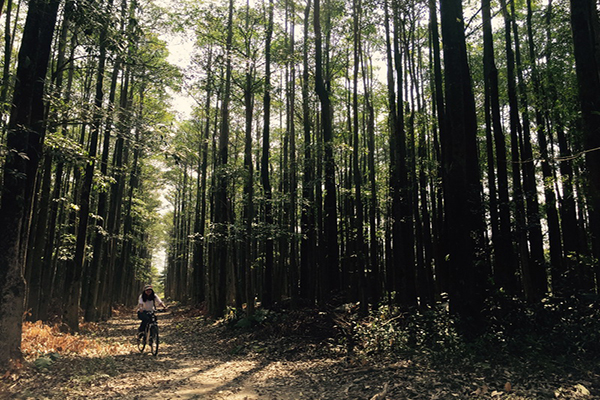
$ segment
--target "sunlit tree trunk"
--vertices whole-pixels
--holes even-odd
[[[270,137],[271,131],[270,121],[271,115],[271,44],[273,28],[273,2],[270,0],[268,8],[268,20],[267,31],[265,37],[265,88],[263,110],[264,115],[263,124],[263,140],[260,175],[265,197],[265,223],[268,230],[272,230],[274,221],[273,216],[272,191],[270,173],[269,169],[270,163],[269,161],[271,141]],[[265,258],[264,279],[262,298],[263,306],[270,307],[274,300],[274,288],[273,284],[274,268],[274,242],[271,234],[269,234],[265,241],[264,254]]]
[[[4,123],[4,113],[10,109],[10,107],[7,103],[8,95],[11,81],[10,76],[11,71],[13,46],[13,38],[11,21],[12,15],[12,0],[8,0],[5,20],[4,35],[4,49],[2,83],[0,90],[0,102],[2,113],[2,120]],[[0,138],[4,139],[4,125],[0,137]],[[3,11],[1,6],[0,8],[0,13]],[[2,7],[3,5],[4,0],[2,0]]]

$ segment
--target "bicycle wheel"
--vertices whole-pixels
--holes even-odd
[[[143,335],[139,335],[138,333],[137,340],[137,346],[139,351],[142,352],[144,351],[147,341],[148,333],[148,329],[146,329]]]
[[[155,357],[158,354],[159,340],[158,326],[153,324],[150,328],[149,340],[149,344],[151,352]]]

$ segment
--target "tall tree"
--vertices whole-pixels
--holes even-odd
[[[270,122],[271,116],[271,46],[273,31],[273,1],[269,0],[267,14],[268,12],[268,19],[265,40],[265,88],[263,104],[263,135],[261,161],[261,180],[265,196],[265,222],[268,231],[272,229],[274,220],[273,216],[272,189],[269,169],[271,138],[270,140],[271,128]],[[273,235],[269,233],[265,241],[265,249],[264,251],[265,263],[263,293],[263,302],[266,307],[270,307],[274,300],[274,285],[273,281],[274,267],[274,246]]]
[[[226,277],[228,266],[231,261],[228,256],[228,233],[231,209],[228,196],[229,182],[227,169],[229,150],[228,152],[230,127],[229,112],[231,93],[232,69],[233,16],[234,6],[234,1],[230,0],[228,8],[225,66],[225,86],[221,105],[220,128],[215,166],[216,179],[214,191],[214,216],[216,240],[213,246],[211,260],[209,264],[208,277],[209,282],[208,303],[209,312],[216,317],[223,316],[226,305]]]
[[[326,301],[331,297],[332,291],[339,287],[339,256],[337,218],[337,194],[335,174],[335,164],[333,148],[333,112],[330,95],[330,77],[325,74],[324,70],[328,67],[327,60],[327,47],[323,48],[323,33],[321,27],[321,7],[320,0],[315,0],[314,5],[315,57],[315,90],[321,105],[321,125],[324,147],[324,185],[325,193],[323,210],[324,214],[322,243],[324,248],[324,260],[321,266],[320,287],[321,291],[320,295],[321,301]]]
[[[99,40],[100,52],[98,63],[96,79],[92,128],[88,152],[90,157],[85,168],[84,178],[81,191],[79,215],[79,222],[75,254],[71,266],[67,269],[68,275],[66,287],[68,291],[64,315],[66,322],[72,331],[79,331],[79,311],[81,300],[81,292],[88,234],[92,188],[99,139],[103,118],[104,82],[107,58],[109,19],[105,18],[100,34]],[[112,11],[113,0],[109,0],[106,5],[106,10],[109,15]]]
[[[484,53],[485,107],[486,129],[489,133],[488,144],[491,148],[488,152],[488,167],[490,202],[491,228],[493,233],[492,238],[494,253],[494,276],[497,287],[513,294],[517,292],[517,271],[511,237],[512,238],[507,163],[506,140],[501,122],[501,113],[499,101],[499,92],[498,73],[495,63],[492,29],[491,8],[489,0],[482,0],[482,6]],[[498,183],[496,187],[495,177]]]
[[[354,216],[353,221],[354,238],[356,245],[355,252],[355,256],[352,261],[352,292],[358,291],[358,297],[361,301],[362,312],[366,313],[367,309],[365,277],[365,269],[366,259],[363,228],[364,220],[364,214],[362,194],[362,170],[360,167],[360,157],[361,153],[359,129],[359,97],[358,93],[359,85],[359,77],[362,53],[360,28],[362,23],[362,0],[353,0],[353,31],[354,35],[353,50],[353,58],[354,68],[353,72],[352,113],[352,143],[353,147],[352,164],[352,171],[354,187]]]
[[[316,246],[317,236],[316,232],[315,193],[315,170],[312,134],[312,119],[310,111],[309,70],[309,31],[311,0],[307,0],[304,12],[303,46],[302,91],[302,115],[303,137],[303,153],[304,157],[303,164],[302,196],[301,225],[302,239],[301,243],[300,276],[300,297],[306,300],[314,300],[314,294],[316,282]]]
[[[571,23],[572,27],[580,103],[582,113],[586,163],[588,175],[588,193],[592,251],[595,259],[594,264],[596,279],[600,278],[600,210],[600,24],[598,13],[597,2],[590,0],[571,0]]]
[[[0,212],[0,224],[2,228],[0,235],[0,332],[3,338],[0,348],[0,365],[9,366],[12,360],[19,360],[21,356],[20,348],[25,287],[23,276],[24,260],[29,228],[28,224],[39,161],[41,156],[45,129],[45,111],[44,92],[53,34],[60,0],[30,0],[29,7],[19,54],[15,88],[7,138],[8,155],[5,161]]]
[[[448,261],[451,283],[449,289],[451,311],[463,318],[465,333],[473,335],[481,328],[480,311],[485,295],[485,283],[488,275],[483,238],[483,221],[479,164],[477,142],[477,126],[475,104],[467,55],[464,27],[462,4],[461,0],[441,0],[441,21],[443,41],[445,72],[445,92],[446,104],[445,115],[453,116],[446,121],[446,130],[442,132],[441,140],[444,153],[444,167],[443,176],[446,230],[448,234]]]

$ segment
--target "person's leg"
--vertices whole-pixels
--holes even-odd
[[[145,331],[145,329],[148,319],[148,314],[142,311],[138,311],[137,316],[138,314],[138,319],[142,320],[138,329],[138,333],[141,333]]]

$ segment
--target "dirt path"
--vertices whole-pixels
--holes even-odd
[[[105,382],[90,387],[85,394],[86,398],[111,398],[200,399],[256,400],[261,399],[327,399],[352,398],[361,399],[370,398],[378,392],[378,388],[361,384],[359,378],[353,383],[339,378],[335,372],[340,370],[343,360],[304,357],[308,354],[292,354],[295,343],[284,345],[280,343],[267,350],[268,344],[249,341],[247,337],[234,335],[217,325],[209,323],[201,317],[192,317],[170,312],[166,314],[159,314],[161,331],[161,342],[158,356],[154,357],[146,352],[141,354],[135,349],[116,362],[129,368]],[[116,318],[111,324],[116,335],[126,335],[134,330],[138,323]],[[353,385],[358,390],[353,397],[349,393]],[[280,353],[291,350],[287,357]],[[364,376],[365,369],[361,368],[359,374]]]
[[[105,342],[120,348],[117,354],[92,356],[62,356],[47,369],[30,368],[12,382],[5,377],[0,386],[0,399],[204,399],[253,400],[370,398],[381,389],[367,383],[367,376],[358,370],[360,376],[350,382],[336,374],[342,367],[343,361],[325,358],[313,358],[307,353],[318,349],[305,348],[297,354],[298,344],[293,342],[283,344],[279,342],[270,349],[268,344],[250,341],[239,333],[233,334],[222,327],[206,321],[203,317],[190,315],[178,310],[159,313],[160,339],[159,354],[155,358],[147,351],[140,353],[134,345],[134,333],[138,324],[131,312],[121,315],[102,325],[99,332],[84,335],[96,336]],[[378,380],[386,377],[380,374]]]
[[[259,400],[359,399],[363,400],[438,399],[597,399],[599,375],[580,373],[567,378],[561,373],[554,376],[543,376],[533,368],[525,373],[491,365],[461,366],[460,370],[450,365],[433,367],[425,361],[399,359],[382,363],[355,359],[349,360],[341,349],[328,343],[274,335],[266,340],[259,340],[250,335],[225,329],[185,310],[174,310],[159,314],[161,340],[158,357],[154,357],[146,351],[141,354],[134,345],[134,334],[138,323],[131,312],[124,313],[103,324],[97,332],[86,332],[85,336],[94,336],[119,350],[108,355],[64,355],[47,369],[31,368],[17,378],[0,380],[0,399],[154,399]]]

